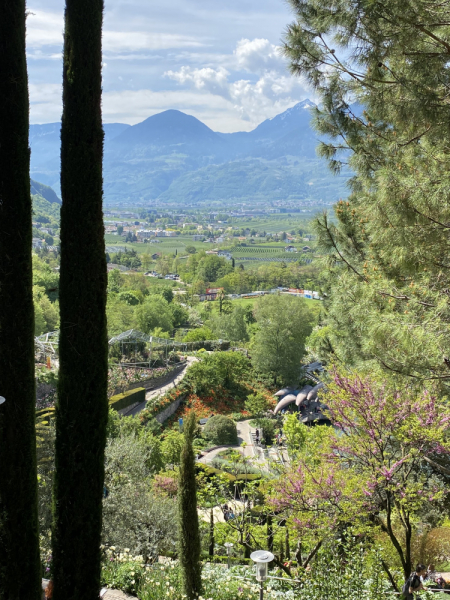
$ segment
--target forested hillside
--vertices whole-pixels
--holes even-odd
[[[274,118],[264,121],[254,131],[228,134],[216,133],[195,118],[176,110],[169,110],[155,115],[133,126],[122,124],[105,124],[104,190],[106,202],[130,200],[161,200],[173,203],[197,203],[225,200],[246,200],[250,202],[298,199],[311,200],[315,205],[328,204],[347,195],[348,171],[335,178],[327,169],[324,161],[315,154],[319,136],[311,127],[311,110],[315,105],[307,99]],[[30,126],[31,164],[32,176],[59,190],[59,124]]]

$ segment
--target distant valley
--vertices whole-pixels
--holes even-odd
[[[133,126],[118,123],[105,124],[104,181],[105,204],[163,201],[168,204],[219,204],[231,201],[243,201],[252,204],[281,201],[290,204],[329,204],[347,195],[346,181],[349,174],[343,173],[336,178],[328,169],[325,161],[316,156],[317,134],[310,126],[312,102],[305,100],[270,120],[266,120],[252,131],[227,134],[214,132],[199,120],[176,110],[169,110],[155,115]],[[31,167],[31,178],[50,186],[59,194],[59,175],[60,123],[30,125]]]

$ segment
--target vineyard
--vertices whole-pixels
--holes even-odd
[[[299,255],[290,255],[286,253],[285,255],[281,256],[267,256],[263,257],[255,256],[236,256],[234,257],[236,261],[242,261],[277,262],[295,262],[300,260]],[[312,261],[311,257],[306,259],[302,258],[302,264],[310,264]]]

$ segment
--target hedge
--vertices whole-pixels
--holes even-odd
[[[261,479],[263,477],[259,474],[239,474],[236,476],[232,474],[227,472],[210,466],[202,463],[196,463],[197,473],[202,471],[208,476],[219,475],[223,476],[231,482],[242,481],[253,481]]]
[[[135,389],[127,391],[121,394],[116,395],[111,397],[109,401],[110,407],[118,411],[119,410],[126,408],[132,404],[145,402],[145,396],[146,392],[145,388],[135,388]]]

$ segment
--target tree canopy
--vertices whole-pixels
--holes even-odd
[[[321,99],[321,108],[315,111],[315,127],[325,138],[319,149],[336,172],[347,162],[354,171],[348,201],[340,201],[335,208],[337,223],[325,215],[316,220],[319,247],[325,255],[327,304],[326,335],[315,337],[316,351],[321,357],[367,368],[377,368],[413,377],[445,380],[450,376],[448,350],[450,340],[448,298],[449,155],[447,150],[449,135],[448,83],[450,74],[448,20],[448,4],[419,0],[415,2],[400,0],[385,3],[369,0],[356,3],[346,0],[331,4],[325,0],[290,0],[297,20],[288,27],[284,48],[293,73],[306,78]]]

